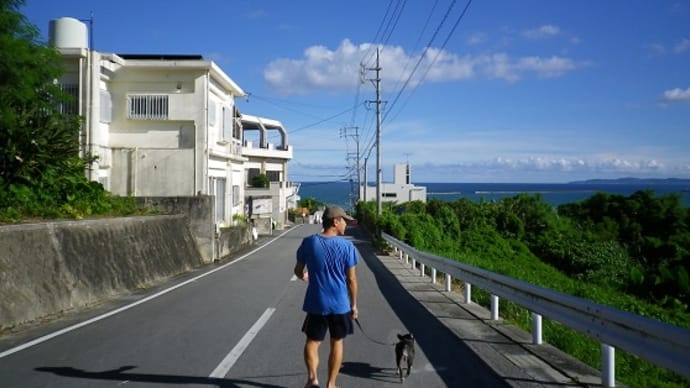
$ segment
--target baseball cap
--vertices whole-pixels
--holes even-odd
[[[341,207],[337,206],[330,206],[325,209],[323,216],[322,216],[324,220],[327,219],[334,219],[338,217],[341,217],[347,221],[352,221],[354,218],[346,214],[346,213]]]

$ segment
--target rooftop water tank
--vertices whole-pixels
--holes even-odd
[[[88,48],[88,33],[86,24],[74,18],[68,17],[63,17],[50,21],[49,30],[49,42],[51,46],[58,48]]]

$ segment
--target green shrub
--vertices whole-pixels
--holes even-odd
[[[687,300],[690,282],[688,278],[690,239],[687,223],[690,219],[687,210],[679,210],[673,197],[655,200],[645,192],[627,198],[596,194],[589,203],[560,206],[557,213],[538,196],[521,195],[498,202],[472,202],[464,198],[452,203],[429,202],[424,213],[418,204],[398,207],[398,213],[385,213],[378,221],[390,234],[421,250],[440,255],[537,285],[681,327],[690,328],[690,317]],[[616,358],[616,368],[619,380],[631,386],[642,387],[675,387],[690,386],[690,381],[672,372],[655,366],[632,355],[619,351]],[[597,341],[545,318],[543,332],[546,341],[598,369],[600,361],[600,346]],[[501,302],[502,316],[528,331],[531,326],[529,311],[510,302]],[[473,290],[474,301],[489,308],[489,295],[481,290]],[[665,233],[646,233],[660,223],[671,223],[674,228],[665,228]],[[358,206],[358,210],[375,219],[375,213],[366,206]],[[641,252],[658,255],[642,261],[634,257]],[[635,219],[634,212],[643,213],[642,219]],[[655,290],[649,296],[640,290]],[[642,211],[646,206],[653,211]]]

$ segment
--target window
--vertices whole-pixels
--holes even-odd
[[[71,115],[75,115],[79,114],[79,84],[62,84],[60,86],[63,92],[66,96],[65,100],[59,104],[59,109],[60,113]]]
[[[112,101],[110,92],[106,90],[100,89],[100,122],[105,123],[112,123]]]
[[[233,137],[238,140],[242,141],[242,130],[241,115],[239,111],[236,106],[233,106],[233,116],[234,120],[233,127]]]
[[[232,188],[232,193],[233,199],[232,197],[233,206],[238,206],[240,203],[240,186],[238,185],[233,185]]]
[[[260,174],[260,169],[256,168],[251,168],[247,170],[247,178],[246,183],[247,185],[251,185],[252,180],[257,176]]]
[[[128,118],[136,120],[167,120],[169,108],[167,95],[131,95],[127,97],[128,102]]]
[[[222,223],[225,218],[225,198],[226,192],[225,188],[226,180],[225,178],[221,178],[211,177],[210,180],[211,189],[215,195],[215,223]]]
[[[222,140],[228,141],[232,138],[234,122],[233,117],[233,109],[225,107],[223,109],[223,129]]]
[[[385,198],[397,198],[397,193],[382,193],[382,197]]]
[[[270,182],[279,182],[280,180],[280,171],[267,171],[266,174],[269,181]]]
[[[214,126],[216,125],[217,117],[216,108],[217,104],[213,101],[209,101],[208,112],[209,127],[210,126]]]

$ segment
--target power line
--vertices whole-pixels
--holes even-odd
[[[385,48],[393,32],[397,26],[399,20],[402,14],[408,0],[404,0],[397,3],[393,15],[389,21],[388,25],[391,26],[391,22],[395,17],[395,19],[386,37],[383,41],[382,48]]]
[[[288,111],[302,115],[318,118],[317,116],[305,111],[292,108],[286,105],[291,105],[307,107],[312,108],[324,108],[315,105],[307,104],[302,104],[289,100],[273,99],[253,94],[254,93],[247,93],[247,101],[252,101],[250,100],[255,99],[271,105],[281,110]]]
[[[398,92],[385,116],[384,115],[383,121],[385,121],[389,113],[395,105],[403,92],[406,88],[416,72],[424,58],[426,57],[426,54],[432,45],[438,34],[440,30],[445,23],[447,19],[455,5],[456,1],[457,0],[453,0],[446,12],[441,21],[437,27],[427,45],[423,51],[413,69],[410,73],[403,86]]]
[[[438,0],[435,0],[431,10],[428,15],[421,31],[420,32],[413,48],[410,52],[415,52],[418,50],[420,42],[421,42],[422,38],[426,31],[430,21],[435,11],[438,4]],[[405,74],[409,66],[412,62],[412,58],[409,58],[406,62],[401,74]],[[397,90],[401,80],[397,80],[395,87],[391,90]]]
[[[472,1],[473,0],[468,0],[468,1],[460,15],[459,15],[450,31],[446,37],[442,45],[434,57],[419,81],[412,90],[403,104],[403,106],[398,110],[398,114],[404,108],[411,97],[424,80],[430,71],[447,45],[450,39],[454,33],[457,28],[459,24],[466,14]],[[383,118],[385,119],[388,115]]]
[[[296,132],[313,127],[328,121],[332,120],[345,114],[352,111],[354,109],[364,103],[361,103],[356,106],[352,108],[348,108],[348,109],[329,117],[308,125],[300,127],[291,131],[288,131],[289,134],[293,134]]]
[[[377,41],[379,37],[379,33],[381,32],[381,28],[387,18],[390,11],[393,0],[390,0],[387,8],[383,18],[379,26],[372,42],[373,43],[377,42]]]

